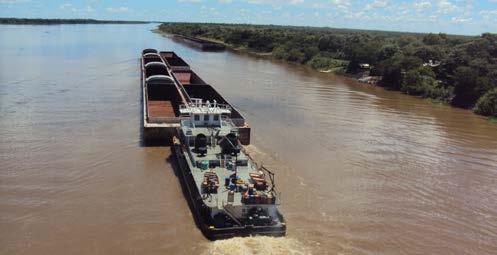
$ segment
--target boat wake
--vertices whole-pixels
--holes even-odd
[[[255,254],[285,254],[304,255],[311,254],[310,249],[306,247],[296,239],[285,237],[276,237],[259,236],[255,237],[247,237],[243,238],[239,237],[225,240],[220,240],[209,243],[207,250],[202,254],[219,254],[217,255],[232,254],[248,255]]]

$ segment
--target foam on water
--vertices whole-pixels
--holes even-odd
[[[209,243],[207,250],[202,254],[217,254],[221,255],[228,254],[246,255],[257,254],[293,254],[298,255],[311,254],[310,249],[296,239],[285,237],[274,237],[258,236],[256,237],[248,237],[244,238],[238,237],[225,240],[220,240]]]

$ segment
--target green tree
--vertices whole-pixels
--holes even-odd
[[[442,100],[447,100],[451,95],[451,90],[441,85],[436,79],[435,74],[431,68],[427,66],[420,66],[420,67],[407,71],[404,78],[402,82],[401,90],[409,94],[416,95],[421,95],[419,96],[434,98]]]
[[[322,37],[321,37],[318,42],[318,47],[320,51],[326,51],[335,52],[343,49],[344,45],[344,41],[343,37],[335,35],[326,35]]]
[[[493,89],[484,94],[477,102],[475,108],[475,112],[482,115],[491,116],[497,117],[497,87]]]
[[[259,33],[257,33],[253,35],[247,41],[247,43],[248,47],[257,51],[269,52],[273,50],[274,46],[272,37],[268,35]]]
[[[474,105],[480,96],[484,94],[490,87],[490,82],[487,77],[479,75],[478,71],[470,67],[465,66],[461,66],[456,69],[455,81],[455,85],[454,90],[455,96],[452,102],[456,105],[464,107],[470,107]]]
[[[437,45],[443,43],[446,36],[440,36],[440,34],[436,34],[430,33],[423,37],[423,42],[427,45]]]
[[[393,56],[400,51],[399,47],[397,45],[391,44],[385,44],[387,45],[383,45],[379,51],[377,59],[378,61],[382,61],[392,57]]]
[[[425,62],[427,62],[430,60],[441,60],[443,55],[442,51],[438,48],[433,46],[421,46],[414,49],[413,55],[420,58],[421,59]]]

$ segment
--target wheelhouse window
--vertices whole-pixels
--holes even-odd
[[[197,114],[194,115],[194,120],[197,121],[201,120],[200,119],[200,116]]]
[[[209,115],[204,115],[204,121],[209,121]]]
[[[214,115],[214,121],[219,121],[219,115]]]

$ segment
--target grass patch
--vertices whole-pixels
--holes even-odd
[[[306,63],[311,67],[319,71],[323,71],[332,72],[341,69],[346,68],[349,62],[345,60],[337,59],[332,58],[318,54],[311,59]]]

